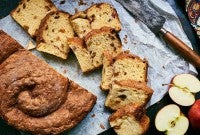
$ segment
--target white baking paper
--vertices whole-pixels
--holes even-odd
[[[149,103],[149,106],[160,100],[164,95],[167,91],[168,86],[162,84],[169,84],[171,79],[174,75],[184,73],[188,73],[197,74],[197,73],[193,66],[192,66],[181,57],[163,41],[160,37],[156,37],[144,24],[134,18],[117,2],[113,0],[82,0],[87,5],[80,5],[79,1],[75,0],[66,0],[64,4],[61,4],[63,0],[52,0],[58,8],[71,14],[75,14],[75,9],[84,10],[90,6],[91,4],[104,2],[109,3],[115,7],[119,15],[122,25],[122,29],[119,33],[123,46],[123,50],[129,50],[133,53],[143,58],[147,59],[149,64],[148,73],[148,85],[155,91]],[[82,74],[78,63],[75,55],[71,52],[67,60],[62,60],[53,56],[41,53],[36,51],[31,51],[36,55],[45,61],[59,72],[65,76],[76,82],[94,94],[98,97],[97,102],[93,109],[82,122],[68,133],[72,135],[94,135],[99,133],[109,128],[108,119],[110,112],[104,107],[104,103],[107,93],[101,91],[99,87],[101,79],[101,69],[86,75]],[[191,47],[191,44],[183,30],[180,23],[178,18],[175,13],[166,0],[151,0],[151,3],[167,20],[164,27],[182,40]],[[29,41],[32,40],[20,26],[9,16],[8,16],[0,20],[0,29],[2,29],[14,38],[21,44],[26,48]]]

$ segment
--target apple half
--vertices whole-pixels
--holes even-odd
[[[176,75],[172,80],[169,89],[169,95],[172,100],[179,105],[184,106],[188,106],[192,105],[195,101],[195,93],[199,92],[200,90],[200,81],[194,76],[190,74],[178,74],[180,75]]]
[[[164,107],[160,110],[159,111],[156,116],[155,121],[155,126],[158,131],[165,132],[166,135],[181,135],[185,134],[189,126],[189,120],[181,113],[180,109],[177,105],[173,104],[171,104]]]

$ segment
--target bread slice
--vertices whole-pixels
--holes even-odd
[[[118,110],[109,117],[109,122],[111,126],[112,127],[113,127],[115,132],[119,135],[144,135],[146,132],[148,130],[150,121],[148,116],[145,113],[145,112],[144,108],[135,104],[130,104]]]
[[[115,61],[113,65],[114,69],[113,69],[114,71],[113,76],[113,80],[117,80],[117,81],[130,79],[131,80],[145,82],[147,82],[147,76],[148,64],[146,60],[143,60],[139,57],[135,55],[130,53],[129,51],[127,51],[120,53],[116,58],[115,56]]]
[[[40,25],[41,21],[48,13],[53,11],[57,11],[57,9],[55,5],[49,0],[22,0],[19,4],[11,13],[11,17],[18,23],[29,33],[31,37],[35,37],[36,36],[36,32],[38,29]]]
[[[116,31],[113,29],[109,27],[103,27],[100,29],[95,29],[88,33],[85,37],[85,41],[87,48],[87,49],[90,53],[93,60],[93,64],[95,67],[96,68],[101,67],[103,63],[103,54],[105,51],[109,51],[114,57],[122,51],[122,45],[119,37]]]
[[[120,31],[121,29],[121,25],[118,15],[117,11],[109,4],[107,3],[97,3],[99,4],[95,4],[91,6],[91,7],[86,10],[87,17],[90,21],[92,30],[93,29],[99,29],[105,26],[110,27],[114,29],[116,30],[114,31]]]
[[[125,80],[121,81],[114,81],[105,102],[105,106],[113,110],[116,110],[131,103],[135,103],[141,106],[145,106],[148,102],[150,100],[152,93],[153,95],[153,90],[146,85],[146,83],[142,82],[138,82],[131,80]]]
[[[105,53],[104,51],[103,60],[103,64],[102,75],[102,79],[101,84],[100,86],[102,90],[109,90],[111,86],[113,73],[113,61],[114,63],[113,58],[113,57],[107,50]]]
[[[70,17],[71,23],[73,28],[75,32],[78,36],[80,38],[82,38],[86,36],[88,32],[89,33],[91,30],[91,26],[90,21],[85,17],[87,17],[85,12],[83,11],[81,11],[74,14],[74,15]]]
[[[86,47],[83,39],[76,37],[72,38],[69,38],[68,41],[70,47],[73,51],[77,58],[81,68],[82,72],[84,72],[85,73],[90,71],[94,69],[95,68],[92,62],[92,58],[89,52]]]
[[[37,50],[40,51],[54,55],[63,59],[67,59],[68,53],[70,49],[66,39],[74,37],[74,32],[69,19],[70,15],[67,13],[60,11],[55,11],[57,12],[52,12],[47,15],[43,20],[39,28],[39,30],[37,36]]]
[[[131,80],[143,82],[147,82],[147,71],[148,65],[146,60],[143,60],[141,59],[137,56],[132,54],[128,51],[123,51],[125,52],[122,52],[115,57],[114,57],[109,53],[111,52],[106,52],[105,56],[104,54],[103,69],[102,74],[101,89],[104,90],[109,90],[111,85],[112,81],[117,80],[117,81],[126,80]]]

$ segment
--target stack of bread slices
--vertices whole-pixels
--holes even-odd
[[[53,3],[49,0],[22,0],[16,9],[14,9],[11,13],[12,18],[26,30],[32,38],[36,39],[37,47],[35,48],[39,51],[54,55],[63,59],[67,59],[70,49],[73,51],[78,60],[81,69],[83,73],[90,72],[95,69],[103,66],[102,75],[101,90],[110,91],[105,102],[105,106],[116,112],[111,115],[109,119],[110,124],[119,135],[124,135],[122,134],[131,135],[143,134],[147,131],[149,124],[149,119],[145,113],[145,107],[151,97],[153,90],[147,86],[147,75],[148,65],[146,60],[144,60],[137,56],[132,54],[128,51],[123,51],[121,41],[117,33],[121,30],[121,24],[116,10],[110,4],[102,3],[95,4],[84,11],[79,11],[72,15],[63,11],[59,11]]]

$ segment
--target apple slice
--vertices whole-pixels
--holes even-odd
[[[155,125],[157,130],[163,132],[164,132],[168,135],[184,135],[187,130],[189,126],[189,122],[187,118],[181,113],[180,109],[177,105],[173,104],[171,104],[164,107],[160,110],[159,111],[156,116],[155,121]]]
[[[182,106],[188,106],[192,105],[195,101],[195,96],[194,94],[200,91],[200,81],[194,76],[190,74],[179,74],[174,77],[171,82],[173,82],[172,83],[169,89],[169,95],[172,100],[176,103]]]

